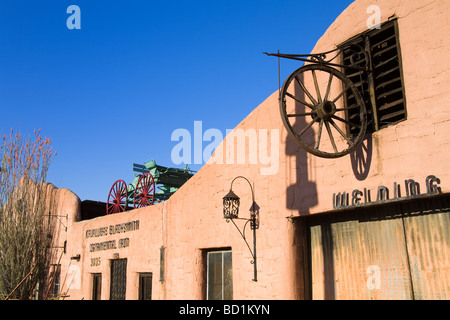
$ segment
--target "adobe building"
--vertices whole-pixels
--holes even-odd
[[[450,39],[447,35],[450,24],[450,2],[425,0],[356,0],[341,14],[318,41],[312,53],[321,53],[337,49],[336,66],[354,85],[321,67],[312,72],[291,77],[292,88],[282,88],[286,117],[280,115],[279,91],[275,92],[249,114],[223,141],[210,161],[167,200],[147,207],[106,215],[105,203],[82,202],[68,189],[58,189],[58,214],[64,217],[59,237],[61,254],[58,290],[67,299],[289,299],[450,299],[450,293],[450,150]],[[239,218],[249,219],[254,194],[257,230],[244,220],[224,220],[224,197],[230,190],[233,180],[232,192],[240,197]],[[245,134],[245,160],[240,159],[237,131]],[[338,157],[340,144],[347,142],[350,152]],[[266,161],[271,154],[277,154],[276,163]],[[315,85],[324,89],[319,100]],[[349,48],[364,48],[358,53],[348,52]],[[245,234],[246,243],[234,224]],[[323,146],[325,152],[313,154]],[[253,242],[253,230],[256,235],[256,246]],[[352,91],[355,86],[361,97]],[[302,84],[310,90],[300,90]]]

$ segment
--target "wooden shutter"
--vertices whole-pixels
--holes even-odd
[[[348,41],[341,46],[344,48],[342,57],[343,65],[347,66],[354,65],[361,67],[366,65],[364,54],[355,52],[354,47],[349,48],[348,44],[354,44],[362,48],[367,52],[369,60],[369,67],[372,72],[361,71],[349,68],[345,68],[343,71],[355,85],[361,93],[368,113],[368,132],[372,132],[406,119],[406,104],[404,92],[403,77],[397,22],[393,20],[382,25],[380,29],[376,29],[368,31]],[[349,108],[347,116],[350,122],[359,122],[359,116],[356,109],[350,108],[356,103],[354,97],[349,93],[345,98],[346,104]],[[348,128],[350,133],[355,133],[357,128]]]
[[[373,72],[373,81],[376,104],[377,120],[379,129],[406,119],[406,112],[403,88],[401,61],[398,39],[397,25],[393,21],[383,26],[380,30],[376,30],[369,35],[372,68]]]

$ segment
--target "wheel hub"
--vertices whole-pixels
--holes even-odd
[[[336,106],[334,102],[330,101],[324,101],[318,105],[316,110],[317,114],[321,119],[326,120],[330,119],[336,112]]]

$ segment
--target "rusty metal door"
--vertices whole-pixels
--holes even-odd
[[[127,259],[115,259],[111,261],[111,272],[110,295],[110,300],[125,300],[126,294],[126,277],[127,263]]]
[[[448,199],[440,199],[432,202],[423,203],[419,203],[419,208],[413,205],[405,211],[413,213],[405,216],[405,236],[407,244],[411,278],[411,282],[413,286],[413,295],[415,299],[425,299],[429,300],[440,299],[450,299],[450,207]]]
[[[337,213],[324,217],[314,217],[310,222],[312,299],[450,299],[450,205],[449,197],[440,197],[436,199],[423,199],[401,204],[392,204]]]

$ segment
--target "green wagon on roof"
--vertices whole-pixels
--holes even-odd
[[[133,169],[135,177],[131,183],[127,185],[124,180],[117,180],[112,186],[109,193],[106,206],[107,214],[122,212],[134,208],[139,208],[147,206],[166,200],[182,186],[195,172],[189,169],[187,165],[185,169],[164,167],[156,164],[155,159],[141,164],[133,164]]]

